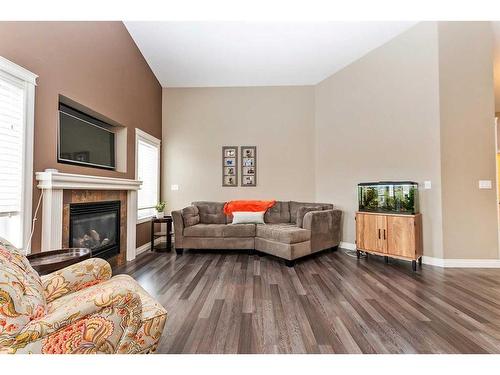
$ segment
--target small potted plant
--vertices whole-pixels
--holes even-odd
[[[156,204],[155,208],[157,212],[156,215],[157,218],[160,219],[164,217],[164,211],[166,204],[166,202],[162,201]]]

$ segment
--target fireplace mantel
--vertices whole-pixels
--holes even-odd
[[[38,182],[38,188],[43,189],[71,189],[94,190],[139,190],[142,182],[138,180],[85,175],[71,174],[50,170],[36,173],[36,178]]]
[[[63,212],[63,190],[118,190],[127,191],[127,236],[126,257],[127,261],[135,259],[136,245],[137,203],[137,190],[139,190],[142,182],[137,180],[97,176],[62,173],[56,170],[48,169],[44,171],[36,173],[37,187],[43,191],[42,226],[42,243],[41,250],[45,251],[62,248]]]

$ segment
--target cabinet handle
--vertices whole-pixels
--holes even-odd
[[[378,229],[378,239],[381,239],[381,231],[382,230]]]
[[[383,238],[385,241],[386,237],[386,231],[384,228],[383,233]]]

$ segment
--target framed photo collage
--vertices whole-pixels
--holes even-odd
[[[241,159],[240,172],[241,170],[241,187],[255,187],[257,184],[257,153],[256,146],[241,146],[238,150],[238,146],[222,146],[222,159],[223,163],[222,184],[223,187],[237,187],[238,183],[239,169],[238,171],[239,159]],[[238,152],[240,148],[241,154],[241,158],[239,158]]]

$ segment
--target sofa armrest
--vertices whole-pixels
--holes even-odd
[[[135,336],[141,324],[142,308],[140,297],[124,284],[120,289],[110,283],[105,282],[73,293],[70,298],[61,299],[51,310],[49,304],[49,313],[27,324],[8,346],[11,352],[26,353],[73,353],[77,354],[94,353],[120,353],[129,352],[133,349]]]
[[[305,213],[302,228],[311,230],[311,246],[314,252],[316,251],[332,247],[339,245],[341,236],[341,226],[342,210],[331,209],[329,210],[313,211]]]
[[[62,296],[79,290],[101,282],[110,279],[112,272],[110,264],[105,260],[98,258],[92,258],[69,266],[47,275],[41,277],[45,296],[47,303],[51,302],[56,299]]]
[[[182,210],[171,211],[171,213],[174,226],[174,244],[176,249],[182,249],[183,247],[183,240],[184,222],[182,214]]]

